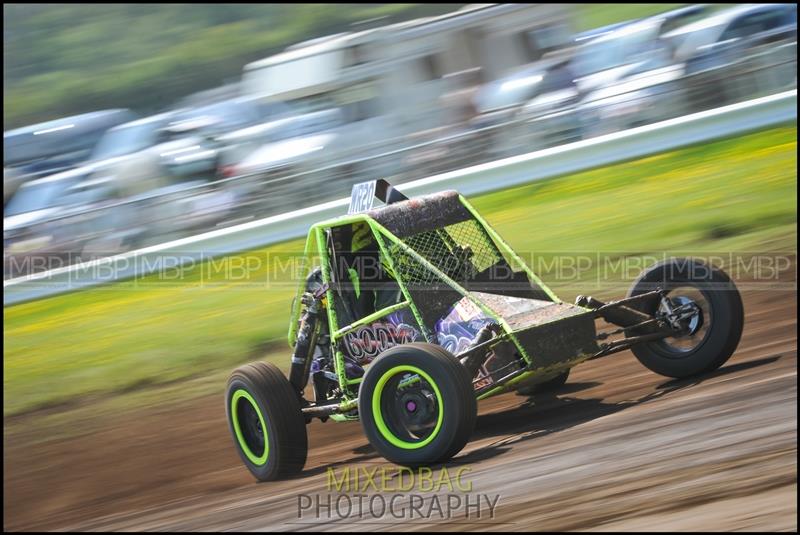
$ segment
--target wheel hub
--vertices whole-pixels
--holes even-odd
[[[664,297],[660,307],[661,316],[679,336],[692,336],[703,326],[703,314],[702,310],[691,298],[684,296],[675,296],[670,298]]]
[[[418,431],[428,428],[435,421],[436,413],[435,402],[433,398],[429,398],[423,390],[415,390],[403,393],[399,400],[399,404],[402,409],[401,416],[411,430]]]

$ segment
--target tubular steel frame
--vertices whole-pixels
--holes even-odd
[[[386,241],[400,249],[462,296],[470,300],[501,327],[502,331],[493,341],[498,342],[507,340],[513,343],[525,363],[525,367],[510,373],[484,390],[476,391],[477,399],[481,400],[510,390],[513,385],[537,375],[544,375],[567,367],[571,367],[583,361],[604,356],[606,352],[583,356],[549,367],[533,369],[535,363],[506,321],[489,307],[429,261],[368,215],[361,213],[341,217],[317,223],[310,228],[305,245],[301,267],[304,272],[315,242],[321,265],[323,283],[326,287],[324,300],[327,315],[331,346],[334,353],[334,367],[343,399],[337,404],[312,406],[302,410],[309,415],[329,415],[335,420],[344,419],[344,413],[357,409],[358,395],[356,385],[360,384],[362,378],[348,379],[345,370],[345,356],[337,343],[348,333],[398,310],[408,308],[412,313],[426,342],[433,343],[432,335],[427,328],[402,276],[394,276],[404,297],[404,301],[384,308],[341,327],[334,306],[334,289],[330,276],[331,262],[324,233],[332,228],[364,222],[370,229],[382,256],[394,273],[398,273]],[[514,260],[532,281],[536,284],[556,303],[563,303],[554,293],[513,250],[463,196],[459,195],[459,200],[478,224],[489,240],[499,251]],[[305,279],[301,276],[291,316],[288,337],[289,346],[294,347],[301,308],[300,296],[304,290]],[[585,306],[580,306],[589,312],[594,310]]]

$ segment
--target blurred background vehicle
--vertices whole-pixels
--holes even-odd
[[[712,17],[675,30],[665,36],[676,50],[676,58],[685,61],[685,75],[695,77],[698,85],[703,85],[703,91],[694,91],[688,98],[688,105],[695,110],[706,109],[710,106],[733,102],[749,95],[759,95],[778,91],[796,86],[796,52],[797,6],[793,4],[756,4],[739,6],[722,11]],[[745,84],[729,83],[741,71],[759,74],[748,77]],[[709,104],[708,95],[714,95]]]
[[[86,160],[98,141],[108,129],[134,119],[135,115],[130,110],[116,109],[98,111],[19,128],[4,132],[4,205],[20,185],[26,181],[71,168]]]
[[[568,59],[552,65],[545,80],[551,81],[523,104],[515,117],[515,126],[505,138],[507,154],[519,151],[519,140],[524,140],[531,150],[550,147],[596,135],[658,120],[658,113],[665,115],[680,115],[680,96],[668,90],[677,102],[663,103],[653,109],[641,106],[643,113],[636,113],[634,124],[626,125],[613,120],[618,111],[610,99],[627,91],[630,85],[644,80],[647,86],[663,84],[680,76],[680,69],[674,65],[674,55],[663,34],[678,25],[703,16],[707,11],[706,5],[694,5],[659,14],[652,17],[620,23],[576,36],[574,50]],[[597,106],[612,114],[612,118],[598,116]],[[628,103],[643,98],[638,94],[634,100],[625,95],[621,101]],[[644,113],[655,112],[651,118],[645,118]]]
[[[112,128],[100,139],[88,160],[81,165],[22,185],[7,205],[4,212],[4,249],[10,254],[54,254],[67,259],[73,254],[76,258],[88,250],[101,254],[112,254],[145,244],[149,235],[167,236],[171,233],[195,229],[197,224],[209,223],[232,208],[231,192],[198,190],[216,177],[217,153],[213,141],[213,134],[222,122],[206,114],[209,110],[202,108],[195,112],[171,112],[136,120]]]
[[[591,126],[584,136],[598,135],[650,123],[787,89],[796,86],[796,5],[746,5],[723,9],[713,15],[674,28],[658,38],[671,53],[671,64],[645,73],[634,73],[588,96],[580,107],[583,123]]]
[[[302,128],[302,135],[266,144],[239,162],[229,174],[247,176],[272,185],[271,193],[281,194],[283,208],[298,208],[311,199],[307,196],[286,202],[285,188],[312,193],[317,200],[346,192],[353,180],[375,176],[399,176],[412,165],[417,172],[426,173],[425,162],[432,158],[414,158],[408,148],[447,136],[462,118],[463,108],[443,105],[462,84],[477,84],[503,76],[507,72],[569,41],[565,8],[555,5],[497,5],[467,7],[451,14],[315,39],[289,47],[285,52],[244,66],[243,91],[287,104],[300,117],[325,111],[329,120],[319,124],[317,130]],[[441,143],[438,150],[450,156],[453,147]],[[456,75],[471,72],[465,79]],[[296,176],[296,180],[286,181],[285,177]],[[452,161],[452,165],[472,163]]]
[[[171,103],[155,101],[147,117],[135,120],[130,110],[107,110],[10,130],[4,133],[4,255],[80,253],[109,254],[304,207],[347,195],[352,183],[382,177],[398,183],[647,124],[796,87],[796,6],[780,4],[714,5],[699,4],[620,21],[575,33],[575,7],[550,4],[470,5],[398,23],[379,17],[302,40],[255,61],[252,54],[237,75],[215,89],[196,91]]]
[[[777,42],[787,39],[796,39],[797,6],[793,4],[756,4],[739,6],[721,11],[713,16],[673,30],[665,35],[674,49],[676,58],[680,60],[692,60],[695,68],[717,66],[735,60],[735,52],[745,52],[748,48],[771,42]]]

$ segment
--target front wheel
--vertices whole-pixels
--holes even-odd
[[[308,446],[305,420],[302,414],[298,397],[288,380],[276,366],[262,361],[236,368],[229,379],[226,392],[226,409],[229,426],[238,453],[250,472],[260,481],[266,481],[284,478],[300,472],[305,464]]]
[[[453,355],[439,346],[421,343],[412,343],[393,347],[383,353],[371,364],[364,377],[359,394],[359,414],[366,436],[374,448],[389,461],[405,466],[418,466],[448,461],[465,446],[474,428],[477,415],[477,402],[468,371]]]
[[[717,369],[729,359],[738,345],[743,330],[744,314],[741,297],[733,281],[721,270],[695,259],[673,259],[655,265],[642,274],[635,282],[627,294],[631,297],[660,288],[666,291],[667,302],[653,300],[646,305],[637,307],[649,315],[665,315],[665,307],[673,310],[680,309],[693,312],[685,315],[676,326],[678,334],[665,339],[634,345],[631,350],[640,362],[652,371],[669,377],[682,378],[709,372]]]

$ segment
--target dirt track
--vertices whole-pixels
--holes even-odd
[[[304,476],[290,481],[256,485],[237,457],[226,428],[221,394],[116,420],[105,432],[29,447],[19,437],[5,436],[4,525],[6,529],[128,530],[429,529],[461,531],[468,529],[549,530],[797,530],[797,381],[796,292],[745,292],[746,326],[742,344],[727,365],[713,374],[694,380],[671,381],[647,371],[627,352],[576,367],[565,389],[555,397],[534,400],[509,394],[484,403],[473,440],[447,469],[465,466],[473,494],[500,495],[494,518],[466,519],[460,511],[448,521],[399,520],[390,516],[341,519],[306,512],[298,519],[298,494],[328,494],[326,467],[387,466],[369,447],[358,424],[313,423],[309,428],[311,448]]]

